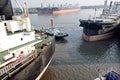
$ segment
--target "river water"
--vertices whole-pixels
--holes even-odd
[[[44,15],[32,14],[30,15],[32,24],[34,26],[33,28],[39,29],[41,28],[50,27],[50,19],[53,18],[54,20],[55,25],[54,26],[64,32],[66,32],[70,35],[64,39],[57,41],[56,42],[56,49],[54,55],[54,57],[50,65],[42,77],[41,80],[94,80],[97,76],[98,78],[98,69],[100,69],[102,73],[103,74],[104,74],[112,70],[116,71],[120,73],[120,38],[115,36],[109,39],[104,40],[100,41],[92,42],[88,42],[84,41],[82,37],[83,29],[82,27],[79,27],[79,19],[86,19],[94,16],[94,9],[84,9],[86,10],[82,10],[79,12],[71,13],[67,14],[55,15]],[[97,11],[97,15],[101,14],[101,9]]]

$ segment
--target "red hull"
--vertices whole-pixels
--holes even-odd
[[[67,9],[63,10],[53,11],[53,14],[57,15],[60,14],[68,13],[73,12],[77,12],[81,10],[79,9]]]

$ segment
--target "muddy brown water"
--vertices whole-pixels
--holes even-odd
[[[50,65],[42,77],[41,80],[94,80],[97,76],[98,78],[98,69],[100,68],[102,73],[104,74],[112,70],[114,70],[120,73],[120,40],[119,36],[110,38],[105,40],[93,42],[87,42],[83,40],[82,36],[83,28],[81,27],[79,27],[79,19],[85,19],[89,18],[90,15],[94,15],[94,10],[92,9],[87,10],[86,8],[86,10],[82,10],[79,12],[67,14],[59,15],[39,15],[35,14],[31,15],[31,20],[33,25],[38,27],[33,27],[39,29],[42,27],[50,27],[50,19],[53,18],[54,18],[55,28],[57,28],[64,32],[66,32],[70,35],[64,39],[57,41],[56,42],[56,48],[55,52],[54,57]],[[99,14],[101,13],[101,10],[100,10],[96,13]]]

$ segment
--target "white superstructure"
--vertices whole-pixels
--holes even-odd
[[[31,26],[29,17],[28,12],[24,15],[24,17],[17,16],[13,16],[12,19],[13,20],[7,20],[1,19],[0,24],[0,52],[5,51],[3,50],[8,50],[15,47],[26,43],[31,41],[35,40],[35,32],[31,30]],[[26,7],[26,4],[25,5]]]
[[[29,42],[35,39],[35,35],[34,31],[31,31],[31,27],[29,23],[24,23],[24,25],[23,24],[19,24],[22,22],[19,21],[12,20],[8,21],[4,21],[0,22],[0,52],[7,49],[12,48],[19,45]],[[29,18],[25,19],[27,18],[24,19],[29,20]],[[26,25],[28,26],[26,26],[24,27],[25,24]],[[8,32],[10,33],[12,34],[8,34]],[[16,33],[14,32],[19,31]],[[23,30],[22,32],[20,31]],[[24,31],[25,29],[25,33]]]

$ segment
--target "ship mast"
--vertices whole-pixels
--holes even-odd
[[[105,15],[106,14],[107,4],[107,0],[105,0],[104,5],[103,11],[102,14]]]
[[[111,1],[110,4],[108,12],[109,13],[108,16],[111,12],[111,10],[113,1]]]
[[[97,8],[95,8],[94,18],[94,22],[96,19],[96,14]]]
[[[18,0],[15,0],[16,4],[20,9],[23,14],[23,10],[24,11],[22,7],[19,3]]]
[[[27,16],[25,17],[29,16],[28,6],[26,2],[24,2],[24,9],[17,0],[15,0],[15,1],[17,5],[20,9],[23,14],[24,11],[24,16]]]

